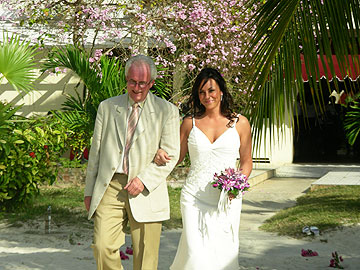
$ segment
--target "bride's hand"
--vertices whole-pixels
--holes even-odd
[[[159,149],[156,154],[153,161],[159,166],[163,166],[171,160],[172,159],[168,156],[167,152],[161,149]]]
[[[235,197],[236,196],[231,193],[229,193],[228,197],[229,195],[229,199],[230,201],[235,198]]]

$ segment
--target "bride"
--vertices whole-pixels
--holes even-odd
[[[219,173],[223,170],[230,167],[235,168],[237,159],[240,153],[240,168],[248,177],[252,169],[251,146],[251,137],[250,126],[247,118],[232,111],[233,102],[222,76],[216,69],[206,68],[200,72],[195,81],[188,104],[191,111],[192,117],[185,117],[180,129],[181,143],[181,150],[178,164],[184,159],[185,155],[189,151],[191,163],[191,168],[181,192],[181,205],[183,228],[177,252],[173,263],[169,269],[173,270],[208,269],[206,270],[239,269],[238,258],[239,242],[238,238],[242,200],[241,194],[235,198],[231,197],[230,207],[227,211],[219,212],[218,205],[220,190],[213,188],[211,182],[215,173]],[[170,159],[166,152],[160,149],[153,160],[159,165],[163,165]]]

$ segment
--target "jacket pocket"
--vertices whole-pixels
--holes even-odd
[[[157,188],[153,191],[151,192],[150,201],[150,206],[152,211],[155,212],[160,212],[169,211],[169,198],[167,190],[166,183],[163,183]]]

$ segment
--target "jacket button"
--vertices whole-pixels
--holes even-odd
[[[108,185],[105,183],[104,186],[105,187]]]
[[[115,167],[112,167],[112,170],[115,170]]]
[[[122,154],[122,151],[120,149],[119,154]]]

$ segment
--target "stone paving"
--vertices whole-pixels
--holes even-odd
[[[311,190],[324,187],[336,185],[360,185],[360,165],[354,164],[349,165],[345,164],[288,164],[290,165],[278,166],[280,167],[262,166],[264,167],[255,166],[254,175],[252,173],[253,178],[258,179],[260,174],[264,179],[264,171],[271,177],[267,177],[265,180],[270,178],[274,176],[274,177],[287,178],[285,177],[298,178],[316,178],[318,179],[311,184]],[[264,181],[262,178],[260,182]]]
[[[328,187],[326,186],[347,185],[360,185],[360,172],[348,171],[339,171],[335,172],[329,172],[319,179],[313,183],[311,185],[311,190],[313,190],[317,188]]]

